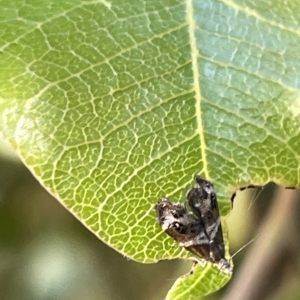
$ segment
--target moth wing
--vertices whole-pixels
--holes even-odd
[[[197,217],[202,224],[207,235],[210,241],[210,250],[216,262],[225,256],[223,236],[216,194],[214,190],[213,184],[207,180],[197,175],[196,174],[195,179],[197,183],[187,194],[188,203],[190,207],[193,212]]]
[[[203,227],[195,216],[189,213],[185,207],[180,204],[175,204],[170,201],[166,198],[162,198],[156,206],[157,218],[164,231],[175,240],[182,246],[194,254],[209,261],[210,246],[209,248],[209,241]]]

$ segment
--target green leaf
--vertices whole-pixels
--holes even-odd
[[[181,277],[175,282],[172,288],[167,295],[166,300],[179,300],[184,299],[186,300],[193,299],[199,295],[205,295],[211,293],[211,291],[216,290],[223,286],[229,280],[229,276],[223,272],[219,272],[216,268],[211,266],[209,262],[205,267],[201,266],[201,267],[197,264],[192,273]]]
[[[229,196],[235,189],[248,183],[263,184],[272,180],[284,185],[299,186],[300,144],[299,123],[300,99],[299,4],[294,0],[284,4],[278,0],[233,2],[211,1],[138,1],[85,1],[31,0],[30,4],[22,0],[10,2],[2,0],[0,14],[1,19],[0,88],[0,130],[17,151],[26,165],[47,189],[84,224],[107,244],[134,260],[150,263],[163,259],[192,257],[164,233],[155,221],[154,205],[161,196],[166,195],[172,199],[184,201],[183,191],[191,182],[192,175],[198,173],[213,181],[219,196],[219,205],[222,216],[226,216],[230,209]],[[179,299],[184,289],[184,299],[200,296],[222,286],[229,277],[220,273],[212,276],[209,290],[202,280],[189,276],[182,278],[170,293],[169,299]],[[209,264],[202,272],[201,278],[216,271],[216,267]]]

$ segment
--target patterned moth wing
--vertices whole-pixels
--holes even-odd
[[[208,240],[208,244],[200,245],[193,245],[203,248],[202,252],[206,252],[206,258],[207,260],[218,264],[220,269],[228,272],[232,271],[232,267],[229,261],[225,259],[225,250],[223,238],[222,228],[220,219],[216,194],[212,183],[207,180],[199,175],[195,175],[194,179],[197,183],[187,194],[188,204],[192,211],[199,221]]]
[[[167,198],[163,196],[156,205],[156,211],[158,223],[161,225],[163,230],[174,239],[182,246],[193,252],[191,249],[189,249],[190,244],[201,244],[209,242],[202,228],[199,224],[198,219],[194,215],[190,214],[184,206],[180,204],[176,204],[172,202]],[[202,254],[201,257],[204,258]]]

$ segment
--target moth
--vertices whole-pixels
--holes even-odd
[[[158,223],[162,226],[162,229],[183,247],[197,256],[213,263],[217,264],[219,269],[228,273],[232,271],[232,267],[230,263],[225,257],[225,250],[221,223],[219,213],[216,193],[212,183],[199,175],[195,175],[194,179],[197,183],[187,192],[187,205],[178,204],[174,203],[165,197],[161,198],[156,205],[156,211]]]

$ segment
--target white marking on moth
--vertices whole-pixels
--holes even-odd
[[[179,242],[180,246],[187,247],[194,245],[204,244],[208,244],[209,242],[209,241],[206,236],[204,232],[201,233],[201,234],[197,236],[193,239],[185,242]]]
[[[162,229],[165,231],[171,227],[169,226],[175,222],[173,221],[177,221],[176,220],[173,216],[166,216],[164,220],[162,225]]]
[[[206,231],[210,237],[211,239],[212,240],[216,235],[219,229],[220,223],[220,218],[218,218],[212,225],[207,227],[206,230]]]

